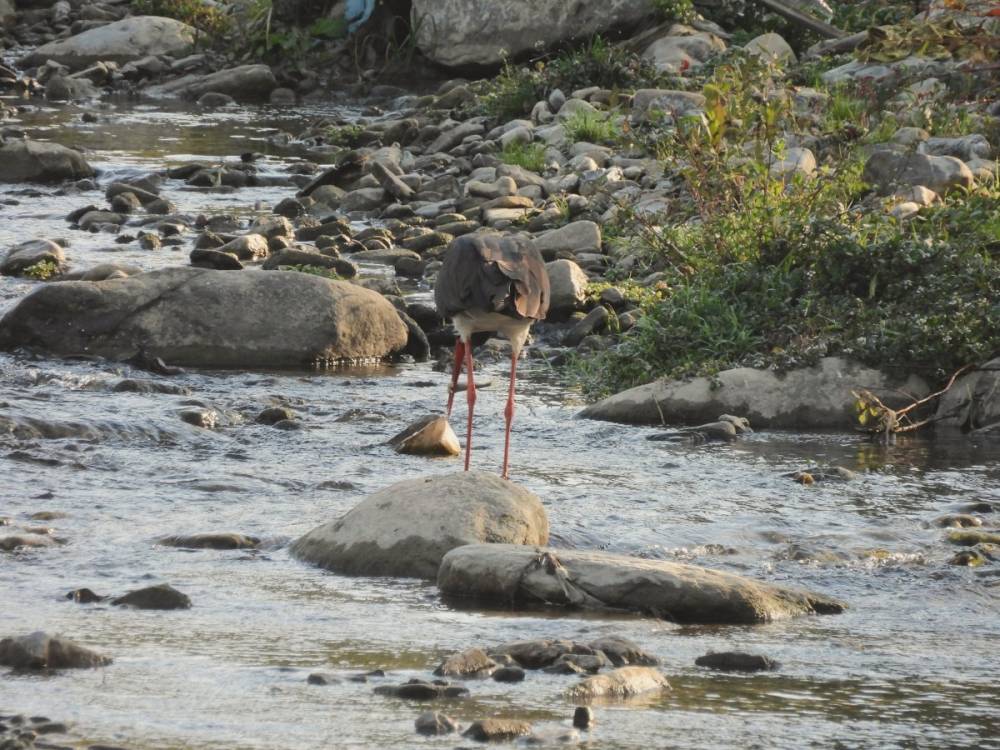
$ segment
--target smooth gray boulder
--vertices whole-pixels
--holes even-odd
[[[996,431],[1000,425],[1000,358],[996,358],[982,365],[973,371],[959,378],[941,398],[935,416],[935,430],[969,433]]]
[[[297,540],[291,547],[291,554],[298,559],[341,573],[352,575],[381,575],[435,579],[442,556],[457,547],[483,542],[523,545],[546,544],[549,532],[548,519],[540,500],[532,493],[493,474],[471,471],[425,477],[399,482],[373,494],[339,519],[318,527]]]
[[[0,274],[7,275],[20,275],[29,268],[43,262],[53,263],[57,270],[64,269],[66,258],[62,248],[56,243],[49,240],[37,239],[22,243],[11,248],[0,262]]]
[[[145,95],[155,98],[176,98],[197,99],[208,93],[223,94],[231,97],[237,101],[266,101],[271,93],[278,85],[273,72],[269,66],[264,64],[248,64],[222,70],[207,74],[191,74],[163,84],[150,87],[144,91]]]
[[[678,623],[701,624],[757,624],[801,615],[840,613],[846,608],[842,602],[810,592],[778,586],[692,565],[629,557],[596,551],[543,549],[536,547],[500,544],[473,544],[452,550],[442,558],[437,583],[443,596],[507,603],[560,605],[583,609],[613,609],[639,612]]]
[[[7,141],[0,148],[0,182],[14,183],[25,182],[56,182],[66,180],[75,180],[93,177],[96,173],[79,152],[58,144],[24,139]]]
[[[429,59],[446,66],[492,66],[500,64],[505,56],[517,57],[523,53],[548,48],[555,43],[571,39],[583,39],[621,27],[633,27],[655,16],[653,0],[580,0],[571,3],[564,0],[539,0],[529,3],[518,0],[412,0],[411,21],[418,47]]]
[[[587,288],[589,284],[589,277],[576,262],[566,259],[559,259],[546,264],[546,270],[548,274],[550,283],[550,301],[548,319],[553,320],[566,317],[574,311],[581,308],[586,297]]]
[[[193,49],[196,33],[194,28],[182,22],[169,18],[154,16],[133,16],[128,18],[88,30],[66,39],[54,41],[39,47],[19,60],[19,65],[24,68],[41,65],[50,60],[66,66],[72,70],[81,70],[101,61],[123,64],[151,56],[168,55],[177,57],[185,55]]]
[[[626,390],[589,406],[580,412],[579,417],[632,424],[699,424],[716,421],[719,414],[733,413],[745,416],[756,428],[849,429],[855,421],[855,400],[851,390],[867,389],[879,396],[891,408],[898,408],[910,402],[900,394],[907,393],[919,398],[930,393],[927,384],[917,376],[902,380],[844,359],[832,357],[822,359],[816,367],[798,369],[782,374],[750,368],[738,368],[721,372],[714,378],[700,377],[685,381],[658,381]]]
[[[34,670],[76,668],[93,668],[110,664],[112,660],[60,636],[51,636],[40,630],[27,635],[18,637],[8,637],[0,640],[0,665],[7,666],[17,669],[29,669]]]
[[[974,176],[968,166],[961,160],[952,156],[937,156],[919,153],[901,153],[885,150],[876,152],[870,156],[864,167],[863,179],[876,187],[881,195],[888,195],[899,187],[920,185],[942,195],[957,189],[967,190],[974,186]]]
[[[533,241],[535,246],[546,260],[554,260],[558,252],[565,251],[576,253],[602,253],[602,237],[600,227],[593,221],[580,220],[546,232],[535,237]]]
[[[124,278],[97,282],[77,281],[45,285],[24,298],[0,320],[0,351],[24,346],[58,355],[93,355],[121,361],[140,354],[181,366],[227,368],[265,368],[314,366],[383,358],[403,348],[407,342],[407,330],[393,306],[379,294],[347,282],[333,281],[311,274],[277,271],[264,272],[222,271],[194,268],[169,268]]]

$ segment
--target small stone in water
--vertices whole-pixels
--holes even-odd
[[[526,674],[524,670],[518,667],[512,666],[506,666],[495,671],[492,676],[495,681],[510,683],[519,682],[524,680]]]
[[[102,601],[108,597],[99,595],[88,588],[81,588],[67,593],[66,598],[82,604]]]
[[[697,658],[694,663],[699,666],[725,671],[738,671],[747,672],[776,670],[780,666],[778,662],[766,656],[739,652],[720,652],[718,653],[710,653]]]
[[[314,685],[323,685],[336,684],[340,682],[340,680],[331,675],[323,673],[310,673],[307,678],[307,683]]]
[[[530,722],[521,720],[491,718],[474,722],[462,735],[480,741],[504,741],[513,740],[519,737],[531,734],[532,726]]]
[[[458,724],[454,719],[439,712],[425,712],[418,717],[415,722],[416,731],[420,734],[425,735],[440,735],[453,733],[458,730]]]
[[[585,706],[577,706],[574,712],[573,721],[573,726],[579,729],[589,729],[595,722],[595,718],[593,710],[589,707]]]

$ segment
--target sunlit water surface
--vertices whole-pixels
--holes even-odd
[[[650,619],[454,608],[442,604],[433,585],[410,580],[345,578],[298,563],[287,555],[287,541],[349,509],[365,495],[402,479],[457,470],[460,461],[397,456],[383,443],[417,415],[442,409],[446,377],[425,364],[339,372],[191,372],[168,379],[191,390],[190,396],[112,392],[121,377],[152,377],[115,363],[58,361],[0,354],[0,417],[41,419],[66,426],[62,439],[29,439],[0,434],[0,512],[17,530],[38,510],[66,514],[48,524],[66,545],[0,557],[0,636],[41,629],[64,634],[115,658],[108,668],[47,675],[0,675],[0,712],[43,714],[74,725],[69,744],[112,743],[138,748],[454,747],[455,739],[416,736],[412,719],[428,707],[372,695],[373,683],[306,684],[306,675],[319,669],[348,676],[382,667],[393,681],[428,676],[443,654],[530,637],[628,636],[662,657],[673,690],[635,703],[598,707],[596,728],[581,740],[594,748],[1000,747],[1000,579],[995,568],[967,569],[946,564],[955,551],[928,521],[973,500],[1000,500],[997,445],[916,440],[881,449],[844,434],[757,433],[733,445],[697,447],[645,441],[651,429],[575,420],[579,398],[536,363],[520,384],[512,477],[544,499],[556,544],[685,561],[824,592],[849,602],[847,614],[749,627],[682,627]],[[263,152],[262,172],[282,175],[298,153],[268,147],[266,137],[279,129],[298,132],[314,117],[350,110],[236,110],[206,115],[175,108],[111,105],[96,124],[81,124],[78,110],[45,105],[14,124],[39,137],[85,146],[104,186],[111,179],[194,159],[218,162],[250,150]],[[77,206],[103,202],[103,193],[4,186],[0,199],[0,249],[36,236],[65,239],[75,269],[113,260],[149,269],[186,263],[187,249],[151,252],[114,244],[113,237],[70,230],[63,217]],[[575,678],[531,673],[523,684],[470,683],[472,698],[440,706],[462,722],[495,715],[533,719],[539,727],[567,726],[574,707],[561,696]],[[81,586],[116,594],[155,582],[170,582],[195,602],[188,612],[144,612],[68,602],[64,594]],[[190,190],[171,180],[163,192],[185,212],[247,215],[292,194],[290,187],[253,188],[225,194]],[[475,467],[498,471],[502,448],[503,364],[484,368],[495,384],[480,391]],[[696,656],[721,648],[761,652],[781,661],[780,672],[728,677],[694,667]],[[155,545],[162,535],[232,530],[265,538],[256,552],[184,551]],[[862,473],[857,481],[800,487],[782,474],[813,465],[842,465]],[[177,413],[194,400],[221,410],[227,426],[210,432],[182,423]],[[305,429],[289,432],[254,424],[255,413],[279,402],[299,413]],[[35,287],[32,281],[0,277],[0,313]]]

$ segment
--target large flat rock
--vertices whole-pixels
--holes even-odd
[[[407,330],[393,306],[381,295],[353,284],[295,272],[220,271],[194,268],[170,268],[124,278],[97,282],[75,281],[45,284],[24,298],[0,320],[0,351],[23,347],[59,355],[95,355],[121,361],[142,354],[176,365],[211,368],[260,368],[314,366],[384,358],[406,346]]]
[[[684,564],[635,558],[594,551],[558,550],[499,544],[476,544],[453,549],[442,559],[437,581],[442,595],[497,602],[529,604],[547,603],[585,609],[614,609],[640,612],[679,623],[702,624],[756,624],[802,615],[839,613],[845,609],[844,603],[818,594],[756,581],[741,576]]]
[[[178,56],[186,54],[193,49],[196,32],[194,28],[182,22],[169,18],[154,16],[133,16],[125,19],[88,30],[74,36],[42,45],[21,59],[18,63],[24,68],[43,64],[50,59],[74,70],[80,70],[101,61],[108,61],[122,64],[152,55],[165,55]]]
[[[702,377],[678,381],[662,380],[623,391],[589,406],[580,412],[579,417],[632,424],[701,424],[714,421],[722,414],[736,414],[747,417],[755,428],[848,429],[854,424],[855,412],[853,390],[866,389],[876,394],[892,409],[911,403],[906,394],[919,398],[929,393],[927,384],[916,375],[903,380],[844,359],[831,357],[822,359],[816,367],[794,370],[783,374],[749,368],[738,368],[721,372],[716,378]]]
[[[447,66],[478,66],[499,64],[505,55],[513,57],[532,50],[545,49],[558,42],[573,39],[582,39],[620,27],[634,26],[654,16],[653,0],[578,0],[574,3],[563,0],[537,0],[529,3],[522,0],[413,0],[411,18],[418,47],[429,59]]]
[[[399,482],[368,497],[341,518],[318,527],[296,541],[290,549],[294,557],[337,572],[353,575],[381,575],[435,579],[442,556],[457,547],[483,542],[532,545],[547,543],[549,532],[548,519],[540,500],[532,493],[493,474],[471,471],[425,477]]]

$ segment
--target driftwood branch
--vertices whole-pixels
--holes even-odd
[[[933,416],[916,422],[910,421],[909,414],[920,407],[944,395],[951,389],[958,377],[975,367],[969,363],[953,373],[944,388],[915,401],[900,409],[894,410],[885,405],[875,394],[868,390],[852,391],[857,400],[859,431],[864,432],[887,443],[892,441],[894,435],[901,433],[912,432],[936,421]]]

